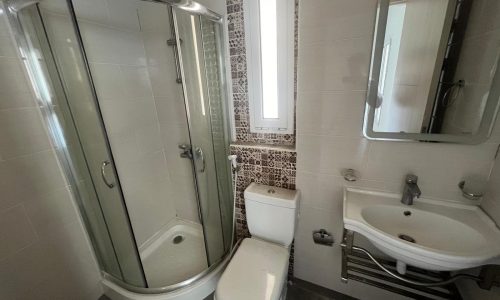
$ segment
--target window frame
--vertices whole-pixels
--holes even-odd
[[[262,78],[260,20],[260,0],[244,0],[244,14],[248,91],[250,126],[250,133],[268,133],[291,134],[294,132],[294,95],[295,40],[295,1],[289,0],[276,0],[277,4],[277,49],[278,63],[277,67],[278,83],[278,118],[274,119],[264,118],[263,109],[263,101]]]

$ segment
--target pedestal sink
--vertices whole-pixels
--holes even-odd
[[[451,271],[469,268],[487,264],[500,264],[500,231],[489,217],[478,206],[464,205],[452,202],[427,199],[418,199],[411,205],[401,204],[401,194],[364,190],[353,188],[344,188],[344,207],[343,216],[345,228],[356,232],[368,238],[378,249],[397,260],[400,273],[404,273],[404,268],[406,264],[426,269],[440,271]]]

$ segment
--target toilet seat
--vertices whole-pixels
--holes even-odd
[[[256,300],[260,299],[271,300],[276,300],[280,299],[281,292],[285,283],[288,266],[289,251],[283,246],[260,240],[253,238],[246,238],[242,242],[236,253],[230,262],[228,266],[219,280],[215,294],[216,300]]]

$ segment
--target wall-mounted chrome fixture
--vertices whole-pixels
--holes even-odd
[[[411,174],[407,174],[405,180],[405,184],[401,201],[404,204],[408,205],[412,205],[415,199],[419,198],[421,196],[421,192],[420,189],[417,184],[418,180],[418,176]]]
[[[461,299],[460,294],[454,282],[458,279],[465,279],[476,281],[483,289],[489,289],[498,282],[497,275],[499,271],[497,268],[490,268],[486,267],[480,276],[475,276],[468,274],[457,274],[453,275],[448,272],[440,272],[421,269],[413,266],[408,266],[408,271],[411,271],[411,276],[404,276],[394,273],[393,270],[397,268],[397,263],[390,259],[375,257],[369,251],[364,248],[354,245],[355,232],[350,230],[344,229],[342,241],[340,245],[342,249],[341,274],[341,278],[342,282],[346,283],[350,280],[358,281],[367,284],[398,294],[417,299],[436,299],[434,298],[423,298],[421,292],[443,299]]]
[[[343,169],[341,172],[342,177],[343,176],[345,180],[349,182],[353,182],[357,181],[358,178],[356,174],[357,173],[354,169],[350,169],[351,168],[347,169]]]
[[[110,188],[114,188],[115,184],[108,181],[106,175],[106,171],[105,173],[106,166],[110,165],[111,164],[110,161],[106,161],[108,160],[104,161],[103,161],[101,165],[101,177],[106,186]]]
[[[458,186],[462,192],[462,194],[466,199],[475,201],[480,200],[483,196],[484,194],[481,192],[475,192],[471,191],[470,187],[466,185],[466,181],[464,180],[463,180],[459,182]]]
[[[170,27],[170,28],[172,36],[171,38],[167,40],[167,45],[171,47],[172,47],[173,51],[174,59],[176,74],[176,83],[181,84],[182,82],[182,74],[178,53],[178,47],[180,47],[180,45],[178,45],[177,40],[173,15],[173,8],[169,6],[168,11]],[[182,41],[179,37],[179,43],[183,42]]]
[[[328,246],[332,246],[334,242],[333,236],[328,232],[324,229],[320,229],[320,230],[313,231],[313,239],[314,243]]]

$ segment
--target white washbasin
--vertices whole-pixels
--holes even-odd
[[[344,188],[344,210],[343,215],[345,228],[359,233],[366,237],[381,251],[403,263],[431,270],[449,271],[469,268],[487,264],[500,264],[500,231],[489,217],[478,206],[463,205],[450,202],[425,199],[417,199],[412,206],[400,203],[401,194],[388,193],[350,188]]]

